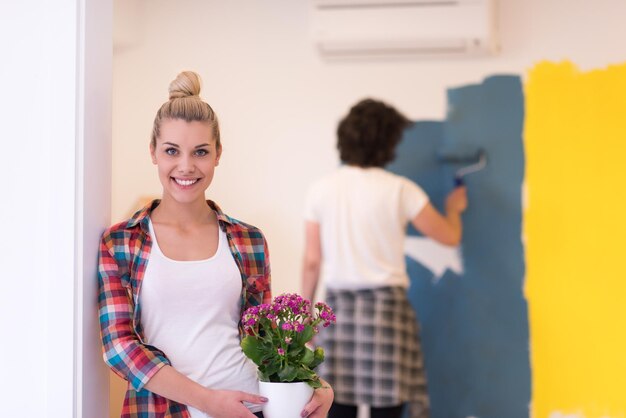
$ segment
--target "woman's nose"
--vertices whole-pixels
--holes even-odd
[[[195,171],[195,167],[192,160],[188,157],[183,157],[179,162],[177,169],[182,173],[192,173]]]

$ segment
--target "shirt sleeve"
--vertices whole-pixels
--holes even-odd
[[[271,281],[271,269],[269,251],[267,241],[264,236],[263,240],[264,242],[265,268],[265,279],[267,282],[267,290],[264,290],[262,303],[266,304],[270,304],[272,300]]]
[[[429,197],[420,186],[408,179],[403,178],[403,182],[401,196],[401,204],[403,212],[407,221],[414,219],[429,202]]]
[[[242,309],[246,309],[259,304],[271,302],[271,271],[270,256],[267,241],[264,235],[258,228],[247,225],[235,224],[230,228],[233,228],[231,233],[233,248],[231,250],[238,263],[244,282],[244,297]]]
[[[99,293],[98,297],[100,326],[104,360],[117,375],[128,381],[136,391],[140,391],[156,372],[170,363],[162,352],[154,347],[142,343],[135,330],[133,323],[133,311],[134,305],[129,287],[122,282],[120,267],[114,256],[113,246],[111,237],[105,233],[102,238],[100,246],[98,268]]]

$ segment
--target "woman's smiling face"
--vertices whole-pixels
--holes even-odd
[[[156,141],[156,146],[151,148],[152,162],[157,165],[159,177],[163,187],[163,198],[169,197],[180,203],[191,203],[205,199],[204,192],[211,184],[216,166],[218,166],[221,153],[221,149],[216,149],[216,143],[213,137],[211,123],[196,121],[188,122],[182,119],[168,119],[162,121],[160,128],[160,134]]]

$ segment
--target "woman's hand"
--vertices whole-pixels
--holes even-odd
[[[467,207],[467,190],[465,186],[460,186],[454,188],[448,195],[446,199],[446,212],[450,212],[461,213],[465,211]]]
[[[317,418],[324,418],[326,417],[334,399],[334,393],[330,385],[320,378],[323,387],[315,389],[313,396],[309,402],[304,408],[301,414],[302,417]]]
[[[243,401],[256,404],[263,404],[267,402],[267,399],[261,396],[239,391],[223,390],[210,390],[209,394],[206,398],[206,404],[202,410],[215,418],[255,418],[255,416],[247,407],[243,405]]]

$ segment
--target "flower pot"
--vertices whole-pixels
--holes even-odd
[[[314,389],[305,382],[289,382],[285,383],[263,382],[259,382],[259,391],[260,395],[268,398],[268,402],[263,406],[263,412],[264,418],[300,418],[302,411],[313,395]]]

